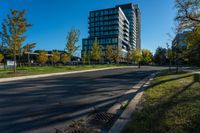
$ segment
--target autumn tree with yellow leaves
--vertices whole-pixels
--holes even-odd
[[[0,34],[2,36],[4,43],[6,43],[8,47],[8,49],[12,52],[14,63],[14,72],[16,72],[16,54],[20,52],[22,47],[22,43],[25,41],[26,37],[24,34],[27,30],[27,28],[32,26],[32,25],[28,23],[26,17],[25,19],[25,15],[26,11],[25,10],[21,11],[15,10],[10,10],[10,14],[7,17],[2,24],[2,28],[3,30]]]

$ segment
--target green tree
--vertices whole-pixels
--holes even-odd
[[[50,60],[53,62],[51,63],[55,65],[57,62],[61,61],[60,60],[60,53],[57,51],[53,51],[52,53],[52,57],[51,55]]]
[[[186,30],[191,32],[187,32],[186,36],[185,41],[187,45],[186,47],[177,47],[173,46],[173,55],[175,55],[177,67],[177,72],[178,70],[178,63],[179,61],[183,61],[191,64],[200,66],[199,59],[200,61],[200,53],[199,55],[200,48],[199,41],[200,43],[199,37],[198,30],[200,26],[200,0],[175,0],[175,7],[177,10],[177,14],[175,20],[177,22],[176,29],[177,27],[177,32],[181,32]]]
[[[91,54],[87,54],[87,61],[90,66],[91,61],[90,63],[91,59]]]
[[[69,54],[64,53],[61,57],[61,61],[65,64],[69,62],[70,62],[70,58]]]
[[[87,51],[85,49],[82,57],[82,62],[85,66],[87,59]]]
[[[27,23],[27,19],[25,17],[25,10],[21,11],[15,10],[11,10],[10,14],[8,15],[7,19],[4,19],[4,23],[2,23],[3,31],[1,34],[2,35],[4,39],[3,39],[4,41],[7,45],[11,52],[12,52],[14,60],[14,72],[16,72],[16,58],[17,52],[18,54],[21,49],[22,45],[22,43],[25,41],[26,37],[24,34],[27,30],[27,28],[32,26],[32,25]]]
[[[99,45],[98,46],[97,38],[95,38],[92,48],[91,53],[91,59],[95,61],[95,63],[101,59],[101,49]]]
[[[4,57],[4,68],[6,68],[6,59],[7,57],[11,57],[12,59],[12,55],[10,49],[8,49],[6,41],[5,33],[0,31],[0,35],[1,41],[0,51]]]
[[[200,49],[200,26],[198,27],[196,27],[192,32],[188,32],[186,35],[185,41],[187,45],[187,51],[189,58],[190,62],[194,65],[200,66],[200,51],[199,53]]]
[[[127,54],[127,63],[133,63],[133,62],[132,55],[133,57],[132,53],[133,55],[133,50],[129,50]]]
[[[56,51],[53,51],[52,53],[53,57],[52,55],[53,63],[55,64],[60,61],[61,57],[60,52]]]
[[[116,64],[118,64],[120,61],[122,56],[121,49],[120,48],[116,48],[115,50],[114,48],[113,55],[113,59]]]
[[[38,60],[41,65],[44,65],[48,60],[48,55],[46,51],[40,51],[38,56]]]
[[[154,55],[154,63],[158,64],[159,65],[165,65],[167,63],[167,59],[166,54],[167,56],[167,49],[166,48],[158,47],[156,50],[155,54]]]
[[[113,49],[112,45],[107,45],[106,53],[106,57],[110,64],[111,63],[113,62],[113,55],[114,57]]]
[[[148,49],[143,49],[142,52],[142,60],[143,64],[148,64],[152,62],[152,55],[151,51],[147,50]]]
[[[132,60],[137,63],[138,63],[138,68],[140,68],[140,64],[142,60],[142,55],[141,50],[136,48],[137,49],[133,49],[132,56]]]
[[[70,62],[72,58],[72,57],[78,49],[79,47],[77,45],[78,40],[79,42],[80,31],[77,29],[71,29],[68,33],[67,37],[66,38],[67,41],[66,46],[65,48],[70,57]]]
[[[0,53],[0,62],[2,62],[4,58],[4,55]]]

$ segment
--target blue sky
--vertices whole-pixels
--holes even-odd
[[[26,14],[29,23],[33,24],[33,27],[29,28],[26,34],[28,37],[26,42],[36,42],[37,44],[36,49],[42,49],[49,50],[56,49],[63,50],[65,46],[66,42],[66,36],[68,31],[72,28],[78,28],[81,32],[79,44],[81,45],[82,39],[88,36],[88,19],[89,11],[99,9],[114,7],[115,5],[129,3],[131,2],[139,5],[141,12],[141,18],[142,22],[141,24],[142,28],[141,37],[142,44],[142,48],[148,49],[154,52],[158,46],[166,47],[166,43],[169,42],[169,38],[166,33],[173,33],[172,28],[174,24],[174,19],[176,12],[174,8],[174,0],[0,0],[0,23],[4,19],[9,12],[9,9],[20,9],[18,10],[26,9],[28,14]]]

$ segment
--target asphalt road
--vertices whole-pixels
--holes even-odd
[[[0,84],[0,132],[3,133],[41,132],[53,132],[55,127],[60,127],[64,126],[67,122],[87,115],[92,107],[97,106],[102,109],[106,110],[112,105],[121,97],[123,93],[129,90],[132,86],[136,84],[140,81],[154,72],[164,68],[158,67],[142,67],[140,70],[136,68],[128,68],[108,70],[103,70],[99,71],[57,76],[47,77],[45,78],[31,79],[1,83]]]

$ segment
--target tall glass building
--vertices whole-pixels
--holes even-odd
[[[90,53],[95,39],[97,39],[98,44],[101,46],[102,52],[105,56],[105,52],[108,45],[112,45],[113,49],[117,49],[121,50],[122,57],[126,57],[126,55],[128,51],[134,48],[139,48],[141,47],[140,34],[140,11],[138,7],[138,5],[133,5],[131,2],[130,4],[118,5],[116,7],[112,8],[104,9],[100,10],[90,11],[89,16],[89,37],[82,40],[82,56],[84,52]]]

